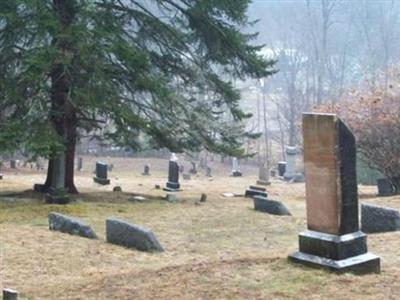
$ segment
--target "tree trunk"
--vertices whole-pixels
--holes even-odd
[[[47,177],[43,187],[43,192],[48,192],[49,189],[52,184],[52,177],[54,162],[53,158],[49,159],[47,173]]]
[[[400,176],[396,176],[398,177],[394,177],[390,178],[390,180],[394,187],[394,192],[397,196],[398,195],[400,194]]]

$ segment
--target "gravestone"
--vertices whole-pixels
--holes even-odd
[[[184,180],[191,180],[191,174],[187,173],[183,173],[182,176]]]
[[[259,174],[257,182],[258,185],[270,185],[269,174],[270,176],[269,167],[268,168],[266,164],[261,164],[259,168]]]
[[[391,208],[377,206],[369,204],[361,204],[361,230],[366,233],[373,233],[395,231],[400,231],[400,215],[399,211]]]
[[[358,201],[356,171],[356,146],[354,136],[342,121],[334,114],[320,114],[308,113],[303,115],[304,160],[306,183],[306,201],[307,223],[308,230],[299,234],[299,250],[288,257],[293,261],[315,267],[320,267],[339,272],[348,272],[361,273],[380,272],[380,258],[367,252],[366,234],[359,230],[358,211]]]
[[[284,161],[281,161],[277,163],[278,175],[279,177],[283,177],[286,171],[286,164],[288,164]]]
[[[149,229],[133,224],[123,221],[112,218],[107,218],[106,223],[106,238],[108,243],[116,244],[130,248],[134,248],[143,251],[164,251],[163,247],[160,244],[153,232]]]
[[[231,175],[235,177],[239,177],[243,175],[242,174],[240,171],[240,167],[238,159],[235,157],[233,157],[232,160],[232,171]]]
[[[64,187],[65,187],[65,153],[61,153],[56,156],[58,157],[53,158],[53,166],[51,172],[51,185],[48,190],[48,192],[45,196],[46,203],[53,204],[67,204],[70,200],[68,196],[67,192]]]
[[[190,174],[197,174],[197,166],[196,162],[193,162],[192,160],[191,165],[192,163],[192,167],[189,171]]]
[[[18,300],[18,292],[12,289],[6,288],[4,289],[3,290],[3,295],[2,299],[5,300]]]
[[[95,177],[93,178],[95,182],[103,185],[107,185],[110,184],[110,180],[108,178],[108,173],[107,175],[108,169],[107,164],[98,161],[96,164]]]
[[[80,157],[78,159],[78,164],[77,169],[78,171],[82,171],[83,169],[83,159],[84,158]]]
[[[173,152],[172,154],[169,163],[168,182],[167,180],[166,187],[163,189],[171,192],[180,191],[179,176],[179,167],[177,161],[178,160],[175,154]]]
[[[207,166],[206,169],[206,177],[212,177],[212,171],[211,167]]]
[[[265,197],[268,197],[268,195],[265,188],[264,187],[250,186],[245,192],[245,197],[253,197],[257,195]]]
[[[12,169],[16,169],[17,168],[16,164],[17,166],[16,160],[10,160],[10,168]]]
[[[144,170],[142,174],[144,176],[149,176],[150,174],[150,169],[149,165],[146,164],[144,167]]]
[[[378,196],[391,196],[395,194],[395,190],[393,185],[392,184],[387,178],[379,178],[378,180],[377,178]]]
[[[257,195],[253,197],[254,201],[254,209],[258,211],[265,212],[270,214],[279,215],[291,215],[290,211],[287,208],[284,204],[279,201],[269,199],[266,197],[258,195]]]
[[[299,152],[299,150],[295,147],[288,146],[285,150],[286,156],[286,166],[285,171],[283,175],[284,179],[288,180],[292,179],[295,175],[296,167],[296,159]]]
[[[59,231],[64,233],[68,233],[72,235],[76,235],[84,237],[91,239],[97,239],[97,235],[92,228],[81,220],[77,218],[71,217],[59,213],[53,212],[48,215],[49,229],[55,231]]]
[[[108,171],[112,172],[114,165],[112,164],[108,164],[107,167]]]

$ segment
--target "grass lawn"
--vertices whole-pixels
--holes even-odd
[[[166,193],[154,188],[154,184],[165,185],[165,162],[159,161],[154,164],[164,166],[151,168],[151,177],[141,176],[143,162],[136,159],[115,159],[114,170],[111,174],[111,186],[101,186],[93,183],[91,170],[77,173],[76,182],[80,193],[71,204],[63,206],[43,204],[43,195],[32,192],[33,183],[41,183],[44,179],[44,173],[29,170],[13,172],[6,170],[0,185],[0,288],[9,287],[19,291],[22,299],[328,299],[398,299],[400,295],[400,232],[368,235],[368,250],[381,257],[382,273],[360,276],[350,274],[338,275],[329,272],[302,267],[288,262],[287,255],[297,249],[297,234],[306,228],[304,184],[292,184],[275,180],[268,189],[270,198],[284,201],[294,216],[278,217],[254,211],[252,201],[243,197],[225,198],[220,193],[227,192],[244,193],[245,188],[256,182],[256,172],[247,171],[244,177],[236,178],[226,176],[229,170],[217,169],[213,180],[209,180],[201,174],[188,181],[181,181],[183,191],[177,193],[178,203],[169,203],[161,199]],[[164,253],[146,253],[105,243],[105,218],[112,216],[152,229],[165,249]],[[99,240],[92,240],[48,230],[47,215],[53,211],[79,217],[91,225],[99,236]],[[375,187],[359,187],[360,202],[374,203],[400,209],[400,197],[375,198]],[[134,193],[151,196],[147,203],[132,203],[127,200]],[[203,205],[195,205],[202,192],[209,196]],[[121,185],[123,192],[112,192],[112,187]],[[135,171],[129,171],[128,165],[136,165]]]

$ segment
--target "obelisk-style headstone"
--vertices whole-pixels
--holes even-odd
[[[235,157],[233,157],[232,160],[232,171],[231,175],[235,177],[243,176],[242,175],[242,173],[240,171],[240,166],[237,158]]]
[[[299,251],[294,253],[290,257],[293,261],[313,266],[324,267],[334,271],[343,272],[349,271],[357,273],[380,272],[380,258],[367,252],[366,235],[359,230],[357,185],[356,176],[356,146],[354,136],[342,121],[334,114],[311,114],[303,114],[304,159],[306,182],[307,225],[308,230],[299,234]]]
[[[108,165],[102,162],[96,162],[96,168],[95,172],[96,176],[93,178],[95,182],[100,184],[105,185],[110,184],[110,179],[108,179]]]
[[[298,147],[292,147],[288,146],[285,151],[286,155],[286,166],[284,174],[284,178],[288,180],[292,179],[295,175],[296,167],[296,159],[299,152],[300,151],[296,148]]]
[[[179,167],[177,163],[178,159],[174,152],[173,154],[172,152],[171,157],[169,163],[169,167],[168,180],[164,189],[164,190],[173,192],[176,191],[180,191],[179,176]]]

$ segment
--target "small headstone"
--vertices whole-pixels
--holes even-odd
[[[206,202],[207,196],[207,195],[203,193],[200,198],[200,202]]]
[[[46,192],[46,186],[43,184],[34,184],[34,191],[37,192],[42,193]]]
[[[366,233],[374,233],[383,232],[396,231],[400,230],[400,215],[399,211],[394,209],[367,204],[361,204],[361,230]]]
[[[95,174],[96,174],[94,178],[93,178],[95,182],[100,184],[105,185],[110,184],[110,180],[106,177],[108,177],[107,173],[108,169],[107,164],[100,162],[96,162],[96,167]]]
[[[184,180],[191,180],[191,174],[187,173],[183,173],[182,176]]]
[[[144,176],[149,176],[150,174],[150,169],[149,165],[146,164],[144,167],[144,170],[142,174]]]
[[[295,173],[291,180],[292,182],[299,183],[304,183],[305,181],[304,175],[301,173]]]
[[[18,292],[12,289],[6,288],[4,289],[3,290],[3,295],[2,299],[5,300],[18,300]]]
[[[53,212],[48,215],[49,229],[51,230],[58,231],[71,234],[80,236],[92,239],[97,239],[97,236],[92,228],[81,220],[77,218],[71,217],[59,213]]]
[[[380,258],[367,252],[366,234],[359,230],[357,181],[356,174],[356,145],[354,135],[336,115],[331,114],[303,113],[303,127],[304,160],[306,183],[306,205],[308,230],[299,234],[299,250],[288,257],[294,262],[316,267],[321,267],[338,272],[348,272],[361,273],[380,272]]]
[[[12,169],[16,169],[17,167],[17,165],[16,160],[10,160],[10,168]]]
[[[120,186],[116,186],[113,188],[113,192],[122,192],[122,188]]]
[[[286,164],[288,164],[284,161],[281,161],[277,163],[278,175],[279,177],[283,177],[286,171]]]
[[[171,203],[176,203],[177,201],[177,197],[175,195],[171,194],[167,194],[165,198],[166,200],[167,201]]]
[[[169,162],[169,169],[168,180],[166,185],[166,189],[165,187],[164,190],[172,192],[180,191],[179,176],[179,168],[176,155],[172,152],[171,158]]]
[[[279,201],[268,199],[267,198],[262,196],[258,195],[254,196],[254,209],[258,211],[265,212],[276,215],[291,215],[290,211],[287,208],[284,204]]]
[[[193,162],[192,160],[191,165],[192,163],[192,167],[189,171],[190,174],[197,174],[197,166],[196,162]]]
[[[151,230],[143,227],[120,220],[112,218],[107,218],[106,223],[106,234],[107,242],[123,246],[130,248],[134,248],[143,251],[165,251],[161,245],[154,234]]]
[[[212,171],[211,167],[207,166],[206,169],[206,177],[212,177]]]
[[[82,171],[83,169],[83,159],[84,158],[80,157],[78,159],[78,164],[77,169],[78,171]]]
[[[391,196],[395,194],[395,190],[393,185],[392,184],[387,178],[379,178],[378,180],[377,178],[378,196]]]
[[[157,184],[155,184],[155,189],[161,189],[161,186]]]

